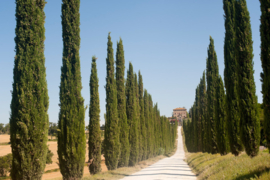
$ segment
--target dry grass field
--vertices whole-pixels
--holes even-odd
[[[127,175],[132,174],[148,166],[153,164],[161,159],[165,158],[166,156],[161,155],[144,161],[139,162],[136,166],[132,167],[126,167],[117,169],[112,171],[108,171],[106,166],[105,163],[105,159],[103,156],[101,157],[102,161],[101,164],[102,172],[97,174],[93,176],[90,175],[88,168],[88,166],[85,166],[84,171],[84,180],[95,180],[99,179],[108,180],[116,180],[124,177]],[[46,165],[45,172],[42,178],[42,180],[61,180],[62,176],[59,170],[58,162],[57,147],[57,141],[48,141],[49,148],[52,152],[54,154],[52,158],[53,163],[52,164],[48,164]],[[7,144],[10,140],[8,135],[0,135],[0,143],[7,143],[4,145],[0,145],[0,156],[3,156],[8,154],[11,153],[11,148],[9,144]],[[85,156],[86,162],[88,159],[88,146],[87,144],[86,151],[86,158]],[[176,147],[173,152],[172,152],[167,156],[170,156],[174,154],[176,149]],[[52,137],[53,140],[55,138],[53,137]],[[51,137],[47,138],[51,139]]]
[[[5,134],[4,135],[0,135],[0,144],[5,143],[11,142],[10,141],[10,136]]]
[[[58,162],[57,147],[57,141],[48,141],[49,148],[52,152],[54,154],[52,158],[53,163],[51,164],[47,164],[45,170],[45,174],[44,174],[42,179],[46,180],[53,179],[61,179],[62,176],[59,170]],[[11,148],[9,144],[5,145],[0,145],[0,156],[3,156],[8,154],[11,153]],[[0,135],[0,143],[6,143],[10,142],[9,135]],[[102,172],[107,171],[107,168],[105,164],[104,158],[102,155],[102,162],[101,166],[102,168]],[[85,166],[84,172],[84,176],[90,176],[90,174],[87,166]],[[86,162],[88,159],[88,147],[87,145],[86,152],[86,158],[85,156]],[[48,138],[51,139],[51,137]]]

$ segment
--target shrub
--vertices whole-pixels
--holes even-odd
[[[4,156],[0,157],[0,177],[8,176],[7,175],[7,173],[9,173],[11,169],[12,163],[12,154],[11,153]]]
[[[159,150],[158,156],[159,155],[164,155],[165,153],[165,149],[160,147]]]
[[[0,177],[4,177],[8,175],[6,174],[9,173],[11,169],[12,165],[12,159],[13,157],[11,153],[9,154],[8,154],[4,156],[0,157]],[[49,147],[48,150],[46,160],[46,164],[52,164],[52,158],[54,154],[49,150]]]
[[[46,160],[46,164],[52,164],[52,158],[54,154],[53,154],[49,148],[48,149]]]

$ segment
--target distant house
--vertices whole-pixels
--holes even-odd
[[[183,119],[187,117],[187,110],[184,108],[179,108],[181,107],[173,109],[173,117],[177,118],[179,125],[182,124]]]

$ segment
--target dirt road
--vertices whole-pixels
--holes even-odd
[[[182,137],[180,129],[180,127],[178,127],[178,145],[176,153],[172,156],[168,158],[165,158],[150,166],[138,172],[124,178],[121,180],[171,180],[175,179],[188,180],[195,180],[197,179],[190,169],[190,168],[184,160],[185,158],[185,153],[183,147]]]

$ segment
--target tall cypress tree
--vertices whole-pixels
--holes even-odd
[[[196,93],[196,107],[195,111],[196,111],[195,115],[196,121],[197,137],[197,151],[201,152],[202,150],[202,126],[201,119],[200,110],[201,106],[200,101],[200,86],[197,86]]]
[[[47,137],[49,124],[47,110],[48,110],[49,102],[46,78],[45,60],[44,53],[45,27],[44,28],[45,18],[44,7],[46,2],[43,0],[31,0],[27,1],[21,0],[16,0],[16,27],[15,31],[16,35],[15,39],[16,47],[16,53],[13,72],[13,86],[11,106],[10,127],[10,133],[11,145],[13,157],[11,175],[12,179],[24,180],[29,179],[41,179],[46,164],[47,148]]]
[[[151,140],[150,131],[149,129],[150,129],[149,125],[150,127],[149,118],[149,109],[148,94],[147,90],[144,90],[144,115],[145,119],[146,135],[146,142],[147,146],[146,159],[150,158],[149,157],[150,151],[150,144]]]
[[[209,147],[211,148],[210,152],[213,154],[218,153],[217,141],[216,122],[215,114],[216,94],[216,88],[219,71],[217,61],[217,56],[214,47],[214,41],[211,36],[210,38],[210,42],[208,50],[207,67],[207,75],[206,73],[207,81],[207,107],[208,119],[209,125],[208,123],[209,131]]]
[[[63,177],[63,179],[80,179],[83,175],[85,159],[86,142],[85,131],[85,123],[84,119],[85,113],[84,104],[84,100],[81,95],[82,84],[81,83],[80,60],[79,54],[80,42],[80,15],[79,11],[80,5],[80,0],[63,0],[62,9],[62,22],[63,52],[61,72],[60,95],[60,109],[58,125],[59,129],[58,138],[58,153],[60,170]]]
[[[100,111],[99,102],[98,81],[96,63],[96,58],[94,55],[92,58],[92,65],[90,81],[90,98],[89,119],[90,117],[89,124],[89,142],[88,140],[89,146],[89,160],[92,161],[89,167],[89,170],[91,174],[95,174],[101,171],[101,142],[100,121]]]
[[[200,90],[200,112],[202,128],[202,152],[207,152],[207,136],[208,132],[207,125],[207,113],[206,109],[207,107],[206,90],[206,85],[205,74],[205,70],[203,73],[203,77],[201,78],[200,87],[199,86]]]
[[[148,92],[148,102],[149,106],[148,104],[149,112],[149,134],[151,141],[150,139],[149,146],[149,158],[152,158],[153,157],[153,153],[154,149],[153,150],[154,144],[153,146],[154,142],[153,127],[153,104],[152,97]]]
[[[192,133],[193,131],[193,137],[192,135],[193,141],[193,145],[192,150],[193,152],[197,152],[197,148],[198,146],[197,141],[198,143],[197,132],[197,128],[196,113],[196,102],[194,102],[192,109],[192,123],[193,129]]]
[[[129,129],[129,139],[130,149],[129,166],[133,166],[137,164],[138,160],[139,151],[138,142],[138,132],[137,115],[136,98],[135,83],[134,78],[133,67],[131,63],[129,63],[129,68],[127,72],[126,91],[126,97],[127,101],[126,102],[126,112],[128,121]]]
[[[254,80],[253,59],[253,46],[251,27],[250,22],[250,18],[246,2],[245,0],[237,0],[236,3],[236,47],[236,57],[238,61],[238,74],[239,86],[238,90],[239,98],[240,116],[241,138],[245,148],[246,153],[250,156],[253,157],[257,155],[259,151],[260,141],[260,122],[258,117],[257,106],[257,97],[255,94],[256,89]]]
[[[236,36],[235,31],[236,27],[235,26],[235,0],[223,0],[223,7],[225,14],[225,30],[226,30],[225,34],[224,55],[224,62],[225,66],[224,73],[224,78],[226,90],[226,100],[227,104],[226,111],[228,132],[231,152],[237,156],[243,149],[243,147],[240,136],[240,115],[239,111],[238,90],[237,92],[238,86],[238,81],[237,68],[238,64],[235,55],[235,42]]]
[[[226,117],[225,106],[226,108],[225,101],[225,93],[223,83],[221,76],[219,76],[217,81],[216,96],[217,101],[216,102],[216,108],[215,115],[217,123],[217,141],[219,153],[222,155],[226,155],[229,151],[228,133],[227,126]]]
[[[119,139],[121,146],[120,150],[120,154],[118,163],[118,167],[121,167],[128,166],[130,152],[129,147],[129,130],[127,121],[126,108],[125,84],[124,74],[125,72],[125,62],[123,44],[121,37],[120,40],[117,44],[116,61],[116,78],[117,92],[118,112],[120,135]]]
[[[134,75],[134,84],[135,96],[136,114],[137,130],[138,136],[138,140],[137,144],[138,142],[137,148],[138,146],[138,162],[142,161],[141,160],[141,156],[140,155],[142,151],[141,140],[142,136],[141,138],[140,123],[140,108],[139,99],[139,95],[138,80],[136,72]]]
[[[115,77],[114,70],[114,64],[113,49],[111,40],[110,33],[108,34],[107,53],[106,63],[107,65],[106,90],[106,121],[104,139],[105,147],[104,149],[105,163],[108,169],[109,170],[113,170],[117,168],[118,166],[118,161],[120,153],[119,131],[118,121],[117,100],[117,93]]]
[[[142,148],[141,155],[141,160],[146,160],[147,158],[147,142],[146,127],[145,118],[144,105],[143,90],[143,81],[142,76],[139,70],[139,95],[140,111],[140,122],[141,138],[141,144]]]
[[[269,15],[270,2],[266,0],[260,0],[261,4],[261,23],[260,27],[261,41],[261,59],[263,72],[261,73],[263,101],[264,107],[264,132],[267,142],[267,147],[270,148],[270,73],[269,69],[270,65],[270,51],[269,46],[270,42],[270,38],[269,34],[270,30],[270,13]]]

